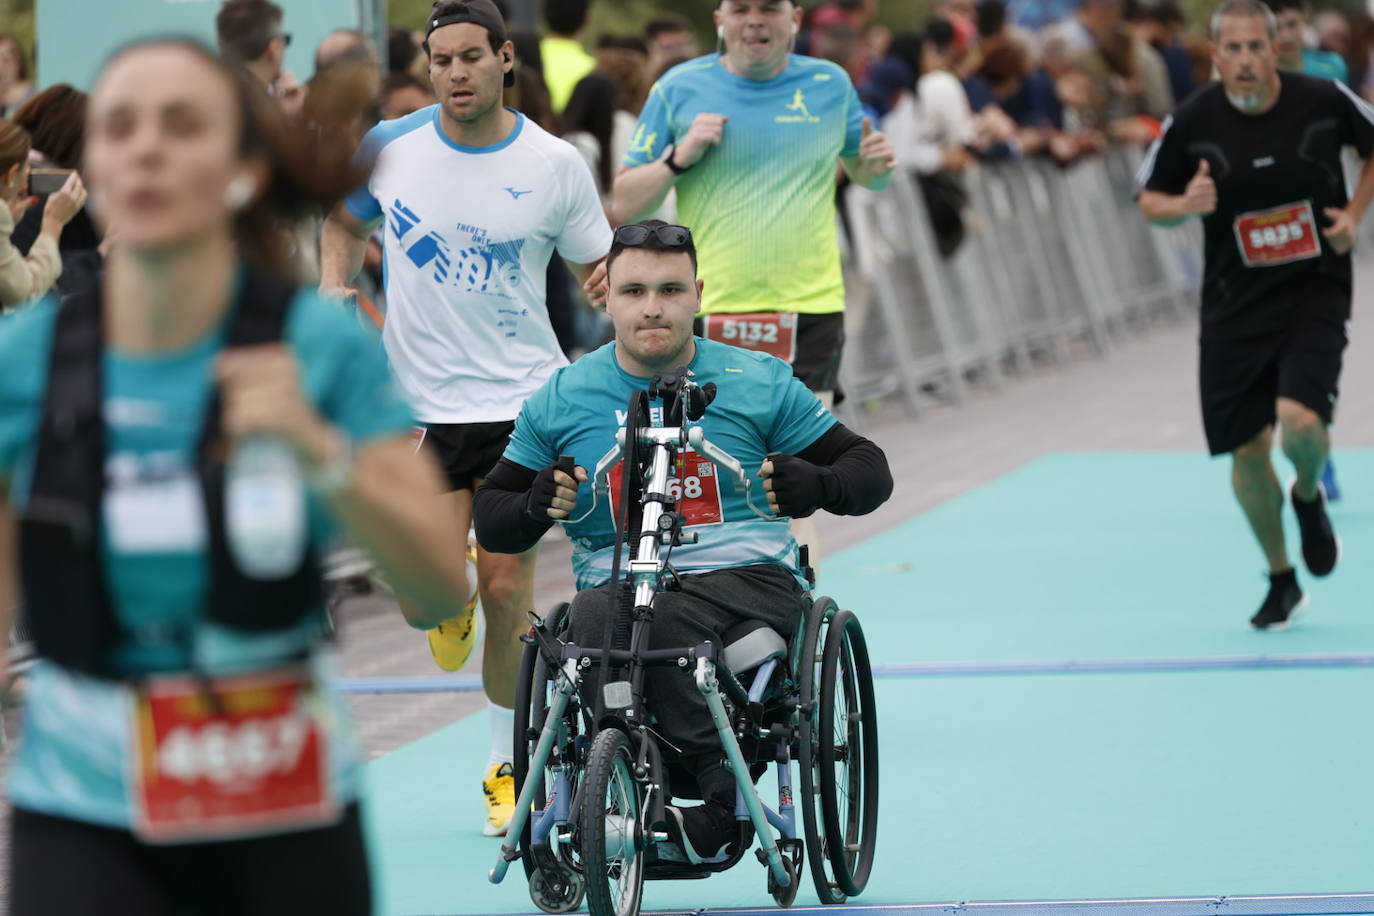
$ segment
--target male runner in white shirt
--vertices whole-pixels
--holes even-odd
[[[520,407],[565,361],[550,324],[545,301],[546,268],[556,248],[583,282],[609,249],[612,236],[589,169],[574,148],[501,104],[503,84],[509,84],[514,52],[492,0],[439,0],[427,20],[425,45],[438,104],[375,127],[364,141],[363,153],[376,157],[370,180],[324,223],[322,287],[338,290],[347,286],[360,268],[368,236],[385,220],[384,271],[388,310],[383,340],[392,368],[448,473],[453,510],[467,529],[475,488],[503,454]],[[489,810],[484,833],[503,836],[514,805],[511,765],[514,700],[525,615],[532,608],[535,549],[515,556],[478,552],[478,580],[486,622],[482,676],[492,715],[492,755],[483,784]],[[461,667],[473,645],[470,607],[428,634],[436,662],[449,671]]]

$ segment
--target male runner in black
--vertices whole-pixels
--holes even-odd
[[[1204,219],[1206,262],[1202,289],[1200,383],[1204,426],[1211,453],[1233,455],[1232,486],[1268,561],[1271,587],[1251,625],[1258,629],[1284,629],[1306,603],[1287,555],[1281,515],[1284,496],[1270,458],[1276,422],[1281,429],[1281,447],[1298,472],[1290,494],[1300,528],[1304,561],[1313,576],[1329,575],[1339,558],[1339,544],[1329,520],[1319,479],[1326,460],[1351,303],[1351,250],[1358,223],[1374,196],[1374,171],[1368,160],[1374,145],[1374,109],[1337,82],[1277,71],[1275,15],[1260,0],[1226,0],[1212,17],[1213,60],[1222,81],[1196,93],[1170,117],[1141,169],[1139,207],[1152,222],[1174,226],[1195,215]],[[1344,145],[1353,145],[1367,162],[1353,198],[1348,200],[1339,156]]]

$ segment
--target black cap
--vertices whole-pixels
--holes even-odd
[[[447,8],[442,14],[437,16],[432,12],[426,23],[425,35],[426,46],[431,33],[439,28],[454,24],[471,23],[486,29],[499,44],[503,44],[508,40],[503,17],[492,0],[460,0],[455,4],[444,4]],[[509,87],[514,86],[515,76],[513,69],[505,74],[504,86]]]

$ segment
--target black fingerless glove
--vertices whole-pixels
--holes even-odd
[[[818,509],[826,508],[840,499],[840,483],[835,473],[827,467],[818,466],[798,457],[779,453],[772,453],[767,456],[772,463],[774,472],[772,478],[773,492],[777,501],[779,515],[795,518],[807,518]]]
[[[559,462],[545,467],[538,471],[526,497],[525,510],[527,517],[533,521],[548,523],[552,522],[548,514],[556,494],[558,484],[554,478],[555,471],[562,470],[566,473],[571,473]]]

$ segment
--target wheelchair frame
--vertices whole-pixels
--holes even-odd
[[[708,441],[697,424],[715,391],[698,387],[684,368],[633,394],[627,419],[614,447],[596,464],[591,507],[571,524],[589,517],[608,492],[610,470],[625,459],[623,518],[617,520],[617,539],[623,538],[633,494],[643,513],[626,581],[634,588],[629,649],[614,649],[608,620],[605,645],[597,650],[564,643],[557,637],[569,605],[561,604],[545,620],[534,615],[521,668],[515,739],[519,749],[538,739],[529,760],[516,760],[518,801],[490,881],[500,884],[513,861],[523,859],[533,901],[548,913],[574,910],[586,895],[593,916],[638,916],[644,879],[697,878],[732,867],[744,856],[748,823],[758,839],[757,857],[768,868],[768,890],[779,905],[788,906],[796,899],[803,855],[806,851],[821,902],[839,903],[862,892],[871,869],[877,810],[877,735],[867,651],[857,618],[825,598],[807,601],[804,622],[786,648],[781,694],[769,695],[780,669],[776,651],[755,665],[747,690],[726,662],[724,648],[711,644],[650,651],[647,646],[655,599],[677,576],[668,562],[672,546],[696,542],[696,532],[685,532],[667,485],[679,451],[689,447],[715,463],[760,518],[785,524],[788,520],[757,508],[750,491],[752,482],[737,460]],[[736,814],[741,834],[733,855],[720,862],[689,863],[664,832],[649,829],[666,821],[666,770],[659,741],[643,706],[643,674],[651,665],[676,667],[692,678],[705,700],[736,783]],[[835,771],[837,754],[860,758],[860,808],[849,805],[841,828]],[[778,809],[762,803],[751,770],[769,750],[778,773]],[[603,679],[594,704],[580,698],[583,674],[595,665],[606,673],[625,668],[624,680]],[[798,834],[791,769],[794,746],[801,755],[805,845]],[[844,686],[847,707],[839,717],[846,737],[839,749],[823,738],[835,732],[834,686]],[[603,810],[613,779],[621,785],[622,812],[607,814]],[[642,492],[631,494],[641,449],[648,449]],[[664,400],[664,425],[649,425],[650,397]],[[613,900],[602,874],[628,885],[619,901]],[[830,703],[817,693],[818,682],[831,685]],[[830,778],[816,779],[817,766],[824,769],[828,749]],[[564,457],[559,466],[571,474],[572,460]],[[746,759],[742,742],[754,750],[754,760]],[[843,842],[825,842],[839,832]]]

